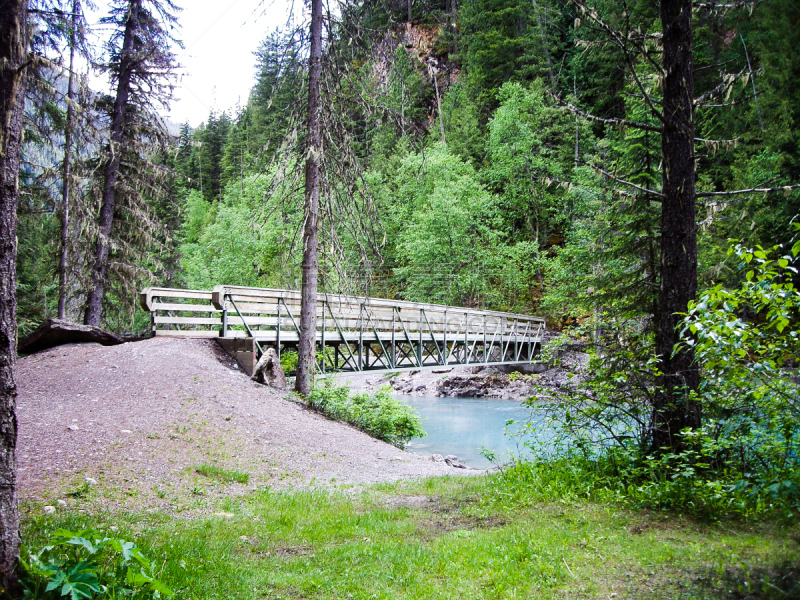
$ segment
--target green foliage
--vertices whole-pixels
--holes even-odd
[[[156,578],[152,564],[132,542],[117,538],[103,537],[93,530],[73,531],[58,529],[41,549],[35,552],[23,550],[20,559],[21,572],[20,577],[26,598],[45,600],[63,598],[71,600],[128,598],[135,599],[154,599],[171,597],[175,594]]]
[[[763,404],[760,410],[799,413],[796,395],[797,389],[790,375],[800,356],[800,328],[797,323],[800,306],[800,293],[793,280],[797,277],[800,248],[799,240],[789,249],[779,245],[767,250],[760,247],[749,249],[738,243],[731,247],[730,253],[740,259],[740,271],[744,276],[740,287],[731,290],[718,285],[704,292],[698,300],[691,303],[682,327],[685,343],[693,347],[697,358],[704,368],[704,386],[721,399],[732,390],[737,390],[736,396],[741,400]]]
[[[280,359],[282,369],[283,367],[284,372],[288,373],[296,370],[299,359],[298,353],[293,351],[285,351],[281,353]]]
[[[223,282],[228,285],[239,285],[261,287],[278,287],[290,285],[296,277],[298,253],[292,245],[300,214],[289,207],[288,199],[282,198],[280,191],[270,190],[270,178],[254,176],[228,186],[220,203],[208,204],[197,192],[190,192],[185,201],[186,218],[181,231],[183,243],[178,247],[183,257],[184,279],[188,287],[196,289],[208,289]]]
[[[483,305],[498,308],[511,308],[525,302],[537,263],[537,247],[535,242],[522,241],[512,245],[503,244],[499,223],[500,215],[495,198],[481,185],[471,164],[453,155],[444,144],[437,144],[426,153],[410,154],[404,159],[396,178],[398,193],[389,224],[398,236],[396,250],[399,267],[396,271],[404,286],[403,296],[410,300],[426,302],[432,301],[467,306]]]
[[[541,81],[537,81],[528,88],[516,83],[506,83],[499,89],[498,98],[500,105],[494,113],[488,127],[486,168],[480,173],[490,189],[497,191],[500,196],[499,211],[511,239],[530,239],[543,246],[551,234],[566,232],[573,215],[573,198],[564,188],[553,183],[568,179],[574,161],[570,146],[563,143],[564,138],[575,137],[575,121],[546,101],[544,87]],[[584,125],[582,132],[586,137],[589,133]]]
[[[445,116],[445,128],[448,147],[451,151],[463,159],[472,162],[476,167],[482,163],[485,157],[486,136],[479,117],[477,104],[465,88],[463,82],[456,82],[447,90],[442,101],[442,109]]]
[[[523,0],[471,0],[465,3],[459,13],[461,31],[460,40],[463,47],[460,53],[470,89],[481,108],[484,118],[496,105],[496,93],[506,81],[523,81],[549,74],[552,70],[557,48],[553,38],[558,34],[553,30],[548,30],[542,26],[549,19],[557,18],[558,9],[551,8],[551,2],[544,0],[534,3]]]
[[[309,406],[333,418],[352,424],[372,436],[402,448],[410,439],[425,436],[420,418],[410,406],[393,397],[388,387],[373,393],[351,394],[347,386],[335,386],[327,379],[323,385],[315,387],[307,400]]]
[[[740,287],[726,290],[721,284],[708,290],[695,302],[691,303],[682,325],[683,342],[694,349],[696,358],[703,368],[703,379],[699,393],[706,417],[703,431],[690,433],[715,467],[721,465],[741,478],[735,484],[753,494],[767,492],[782,500],[800,503],[800,480],[797,476],[800,445],[797,429],[800,391],[796,370],[800,352],[800,328],[798,324],[800,293],[793,281],[796,277],[800,240],[786,247],[776,246],[771,249],[749,249],[736,242],[729,251],[740,260],[740,270],[744,276]]]
[[[680,510],[711,519],[734,514],[748,517],[769,514],[792,517],[800,508],[800,449],[797,432],[799,387],[795,369],[800,353],[800,331],[797,326],[800,294],[793,282],[800,245],[797,240],[788,246],[751,250],[737,243],[730,250],[741,261],[742,285],[731,290],[719,285],[706,291],[690,307],[681,326],[683,344],[693,347],[704,378],[696,398],[704,417],[700,429],[682,431],[682,451],[650,454],[651,418],[657,386],[656,358],[650,354],[651,342],[640,321],[590,323],[572,334],[586,338],[599,326],[602,330],[602,353],[592,350],[588,367],[569,385],[557,390],[539,389],[538,398],[549,402],[550,422],[560,431],[555,440],[544,438],[542,428],[528,427],[529,445],[536,447],[537,441],[550,449],[550,458],[567,459],[585,471],[591,490],[606,490],[636,505]]]
[[[52,243],[59,235],[58,224],[52,215],[44,218],[34,212],[33,196],[23,196],[18,215],[18,245],[17,268],[18,272],[17,291],[18,310],[17,315],[20,339],[30,333],[47,318],[56,315],[58,299],[58,278],[53,276],[52,267],[56,249]]]
[[[228,470],[213,464],[202,464],[194,468],[197,473],[210,478],[216,479],[225,483],[236,483],[247,484],[250,478],[249,474],[233,470]]]

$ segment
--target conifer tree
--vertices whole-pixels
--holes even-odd
[[[155,111],[158,106],[166,106],[172,94],[172,78],[177,64],[170,45],[176,42],[170,31],[175,25],[177,7],[169,0],[117,0],[105,22],[118,28],[109,42],[110,60],[106,66],[116,90],[115,96],[103,105],[110,118],[109,142],[103,156],[101,202],[93,260],[91,284],[87,298],[84,323],[99,326],[109,264],[109,257],[113,244],[112,231],[121,200],[127,203],[128,212],[139,212],[136,218],[146,219],[146,211],[140,204],[139,211],[131,210],[132,206],[141,201],[141,189],[137,190],[130,178],[136,175],[149,176],[141,167],[144,146],[165,138],[164,126]]]
[[[64,150],[64,156],[62,166],[62,197],[61,220],[61,242],[59,264],[59,296],[57,313],[59,319],[64,319],[66,315],[67,289],[68,242],[70,221],[70,197],[72,170],[73,148],[74,107],[75,95],[74,85],[75,81],[75,56],[78,37],[78,28],[82,18],[80,0],[73,0],[69,24],[69,57],[67,99]]]
[[[308,84],[307,146],[306,150],[304,219],[300,333],[298,347],[298,362],[295,388],[300,394],[307,395],[311,392],[312,379],[315,362],[318,278],[319,266],[319,231],[320,169],[323,150],[321,98],[322,60],[322,0],[311,0],[311,39]]]

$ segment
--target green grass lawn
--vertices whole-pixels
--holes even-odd
[[[800,598],[800,548],[797,525],[731,522],[703,524],[673,514],[631,511],[615,505],[579,500],[509,505],[497,492],[497,477],[445,478],[338,492],[258,492],[219,504],[216,517],[189,519],[153,513],[86,515],[73,510],[49,516],[26,517],[23,536],[32,548],[41,545],[48,533],[59,527],[74,529],[92,526],[103,532],[118,528],[112,535],[135,540],[149,558],[164,568],[160,578],[183,598],[209,599],[346,598],[414,599],[575,598],[655,599],[726,598]]]

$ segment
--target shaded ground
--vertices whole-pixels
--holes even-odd
[[[346,486],[465,472],[377,441],[347,425],[329,420],[290,400],[290,396],[251,382],[211,340],[177,340],[157,338],[108,348],[94,344],[62,346],[20,359],[17,364],[19,436],[18,453],[19,488],[23,505],[32,510],[40,503],[56,505],[57,499],[89,508],[86,499],[112,509],[158,509],[195,512],[211,505],[208,500],[261,487]],[[229,483],[200,475],[195,468],[205,464],[250,475],[247,483]],[[99,482],[87,486],[86,477]]]

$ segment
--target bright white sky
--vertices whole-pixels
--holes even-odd
[[[176,37],[183,40],[185,49],[177,52],[179,62],[182,66],[170,112],[166,117],[177,124],[188,122],[193,128],[206,120],[212,109],[221,112],[229,109],[229,115],[237,104],[244,105],[254,82],[255,60],[253,53],[271,31],[286,24],[291,10],[302,10],[302,2],[289,0],[176,0],[175,4],[183,8],[178,17],[181,28]],[[94,22],[107,11],[107,0],[98,0],[98,11],[89,18]],[[100,30],[98,34],[101,38],[108,32]]]

